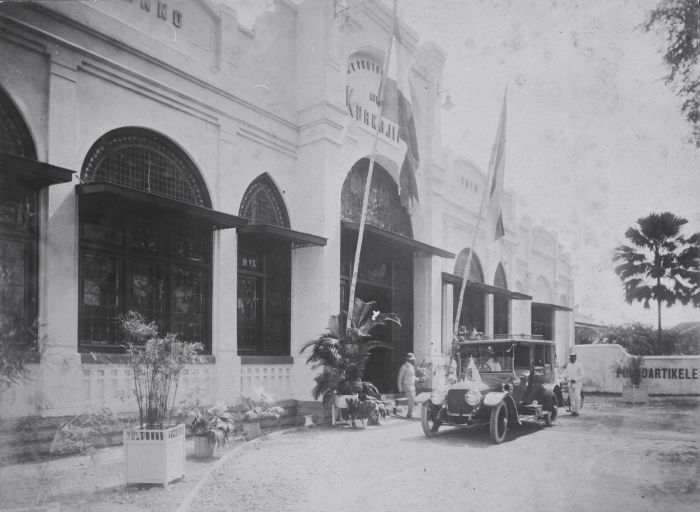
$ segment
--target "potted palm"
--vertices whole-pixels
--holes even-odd
[[[146,321],[139,313],[130,312],[119,319],[125,336],[128,365],[131,370],[133,381],[133,391],[138,406],[140,427],[124,430],[125,483],[159,483],[165,486],[171,481],[185,476],[185,424],[172,425],[172,421],[180,373],[184,366],[197,360],[201,344],[180,341],[172,332],[160,337],[156,323]]]
[[[214,452],[214,448],[226,445],[229,435],[234,432],[235,426],[233,415],[226,411],[226,407],[222,404],[218,404],[210,408],[196,407],[187,412],[188,426],[194,438],[194,456],[198,458],[211,458]]]
[[[372,339],[372,331],[377,327],[391,322],[401,327],[400,318],[394,313],[382,313],[374,309],[376,302],[365,302],[360,299],[355,299],[350,325],[346,330],[345,314],[331,316],[327,329],[317,338],[309,341],[301,349],[300,353],[310,350],[307,362],[314,369],[319,369],[312,392],[314,399],[321,398],[324,404],[330,407],[332,423],[335,424],[335,409],[347,408],[348,400],[364,400],[368,397],[380,398],[378,391],[371,383],[361,381],[366,364],[372,350],[379,347],[391,349],[389,345]]]

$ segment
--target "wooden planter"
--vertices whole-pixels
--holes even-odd
[[[637,385],[624,385],[623,388],[621,401],[628,403],[640,403],[644,404],[649,402],[648,390],[647,386]]]
[[[184,478],[186,473],[185,432],[185,425],[183,424],[174,427],[160,430],[134,429],[124,431],[124,470],[125,484],[161,484],[166,487],[171,481],[180,478]]]
[[[243,435],[247,442],[248,441],[255,439],[261,436],[262,434],[261,424],[259,420],[254,422],[245,422],[241,425],[243,425]]]
[[[214,451],[214,446],[211,442],[208,435],[194,435],[194,457],[199,458],[209,458],[213,457]]]

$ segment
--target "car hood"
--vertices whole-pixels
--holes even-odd
[[[481,392],[496,391],[501,391],[503,388],[503,383],[512,381],[512,374],[498,373],[500,374],[480,374],[481,381],[475,381],[467,380],[455,383],[449,389],[465,390],[476,389]]]

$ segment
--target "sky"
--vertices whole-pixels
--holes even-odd
[[[700,232],[700,151],[688,142],[690,128],[680,112],[681,101],[664,82],[666,71],[662,63],[663,34],[642,32],[639,26],[658,0],[398,0],[399,16],[426,41],[436,42],[447,54],[442,83],[455,107],[443,113],[443,144],[486,169],[495,134],[504,88],[508,84],[508,112],[505,187],[517,195],[517,216],[529,215],[534,222],[554,231],[572,257],[575,285],[574,300],[576,311],[599,322],[618,324],[636,322],[656,325],[656,309],[645,310],[641,304],[627,305],[612,259],[615,247],[625,242],[624,232],[649,213],[667,211],[688,219],[683,233]],[[700,321],[700,308],[676,306],[662,311],[663,326],[669,327],[683,321]],[[230,0],[243,22],[261,8],[272,8],[272,0]]]

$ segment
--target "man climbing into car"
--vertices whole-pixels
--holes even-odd
[[[564,371],[564,378],[568,381],[569,393],[571,405],[571,416],[579,416],[579,411],[581,408],[581,397],[582,385],[584,374],[584,370],[581,364],[576,362],[577,357],[576,353],[572,351],[570,354],[570,363],[568,363]]]

